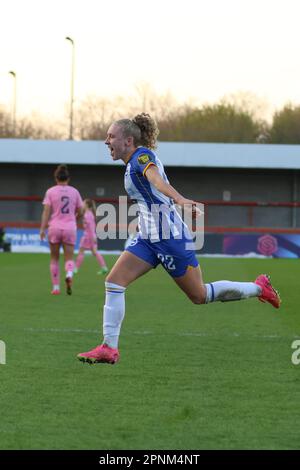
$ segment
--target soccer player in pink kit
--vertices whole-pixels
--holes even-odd
[[[66,286],[66,291],[68,295],[72,295],[72,281],[74,266],[73,255],[74,257],[74,246],[76,242],[77,228],[76,217],[81,215],[83,204],[82,199],[78,190],[69,185],[70,175],[66,165],[59,165],[54,174],[56,185],[48,189],[45,195],[43,202],[44,207],[41,220],[40,235],[42,241],[46,235],[45,231],[48,225],[48,238],[50,246],[50,271],[53,288],[51,294],[56,295],[60,294],[59,250],[63,246],[65,262],[65,266],[66,276],[65,280]]]
[[[77,273],[84,259],[84,254],[85,250],[90,250],[97,260],[100,266],[99,274],[106,274],[108,271],[105,261],[102,255],[97,252],[96,224],[96,207],[94,201],[90,199],[85,199],[83,207],[83,220],[84,232],[80,242],[80,248],[79,253],[76,260],[74,273]]]

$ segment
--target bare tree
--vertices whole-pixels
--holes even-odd
[[[33,114],[29,117],[21,117],[18,119],[15,131],[13,131],[11,124],[11,118],[9,113],[2,109],[0,112],[0,137],[5,138],[16,138],[47,139],[53,139],[57,140],[63,138],[63,133],[58,122],[53,122],[37,114]]]
[[[266,98],[261,97],[250,91],[237,91],[237,92],[226,95],[221,99],[221,103],[232,105],[236,109],[241,111],[248,112],[255,120],[260,121],[270,121],[272,119],[271,108],[270,104]]]

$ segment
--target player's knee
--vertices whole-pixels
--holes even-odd
[[[190,300],[195,304],[199,305],[200,304],[205,304],[206,302],[206,293],[201,291],[194,294],[189,295]]]
[[[194,296],[190,297],[190,300],[195,304],[200,305],[198,304],[203,304],[205,303],[205,299],[201,296]]]

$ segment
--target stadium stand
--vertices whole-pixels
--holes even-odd
[[[262,254],[274,256],[281,253],[297,257],[300,234],[299,209],[299,190],[300,146],[294,145],[240,144],[178,143],[160,142],[157,152],[159,157],[166,167],[170,181],[184,194],[205,204],[205,243],[202,253],[222,253],[231,251],[244,253],[250,250],[256,252],[259,245]],[[78,188],[83,196],[92,198],[99,203],[109,202],[117,205],[119,195],[124,195],[123,182],[124,167],[118,162],[112,162],[103,142],[89,141],[42,141],[1,139],[0,147],[0,224],[7,229],[8,235],[14,231],[23,229],[36,231],[39,224],[42,198],[46,189],[52,182],[51,176],[57,163],[66,163],[71,167],[73,184]],[[105,249],[122,249],[124,241],[112,240],[103,240],[100,245]],[[279,247],[283,242],[284,248],[280,251]]]

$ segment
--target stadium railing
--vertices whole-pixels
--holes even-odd
[[[297,227],[297,208],[300,208],[300,202],[276,202],[254,201],[233,201],[211,200],[198,201],[205,205],[205,231],[212,233],[245,232],[250,233],[254,232],[259,233],[269,232],[278,233],[300,233],[300,227]],[[269,210],[283,208],[290,209],[289,225],[282,225],[282,220],[276,218],[276,226],[272,223],[272,227],[255,224],[255,212],[263,208]],[[220,207],[224,210],[231,208],[243,208],[247,212],[243,214],[243,223],[228,223],[230,219],[225,216],[227,223],[218,224],[211,220],[210,215],[212,208]],[[34,195],[32,196],[22,196],[2,195],[0,198],[0,207],[9,202],[34,204],[32,203],[42,203],[42,197]],[[4,217],[0,217],[0,227],[7,227],[37,228],[40,224],[40,220],[5,220],[1,220]],[[110,203],[117,206],[120,201],[115,198],[93,198],[97,204],[104,203]],[[11,213],[9,218],[11,219]]]

